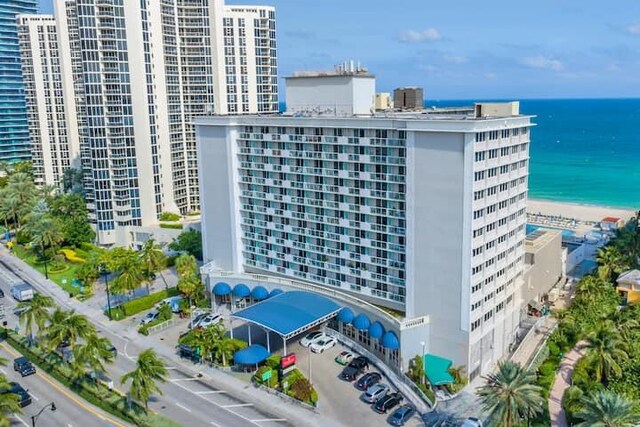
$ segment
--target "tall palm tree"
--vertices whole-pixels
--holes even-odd
[[[49,349],[53,350],[63,345],[67,345],[71,346],[72,350],[76,347],[79,339],[86,339],[93,334],[97,334],[95,328],[88,320],[86,316],[82,315],[76,314],[74,310],[67,311],[57,308],[50,316],[49,326],[46,333],[46,339]]]
[[[192,255],[185,253],[183,253],[176,258],[175,264],[176,272],[180,278],[189,276],[194,275],[198,275],[198,271],[196,258]]]
[[[142,266],[135,252],[131,251],[128,251],[118,258],[115,263],[117,275],[113,282],[113,289],[114,293],[123,293],[132,291],[138,288],[145,278]]]
[[[487,383],[475,390],[485,410],[491,413],[500,426],[511,427],[519,424],[521,413],[528,417],[542,412],[544,403],[541,393],[542,389],[535,384],[536,377],[534,373],[524,369],[518,364],[511,361],[503,361],[498,363],[498,372],[485,377]]]
[[[49,318],[49,309],[54,307],[54,302],[52,298],[36,292],[31,300],[18,303],[18,308],[25,308],[25,310],[20,313],[19,318],[20,322],[26,329],[27,334],[30,336],[30,345],[33,341],[34,333],[34,327],[37,326],[38,334],[42,334],[44,332],[44,328]]]
[[[1,198],[2,202],[0,205],[0,214],[8,230],[8,220],[11,219],[13,224],[14,230],[20,229],[20,204],[19,200],[10,190],[6,188],[2,190]]]
[[[10,427],[11,423],[10,416],[14,414],[22,414],[22,409],[19,403],[19,398],[17,394],[3,392],[10,388],[10,385],[7,379],[4,375],[0,375],[0,427]]]
[[[233,340],[224,336],[223,338],[215,342],[212,349],[212,353],[214,360],[220,360],[223,366],[227,366],[227,361],[231,360],[232,357],[235,350],[235,345]]]
[[[191,309],[192,303],[192,299],[195,299],[196,304],[200,300],[199,296],[202,292],[203,286],[200,280],[197,276],[192,275],[188,276],[182,277],[178,280],[177,287],[180,293],[181,293],[188,299],[189,303],[189,309]]]
[[[153,238],[149,238],[144,244],[138,255],[141,261],[147,280],[151,280],[153,273],[158,272],[160,275],[165,285],[165,289],[169,287],[161,271],[164,266],[165,256]]]
[[[32,237],[32,245],[40,249],[45,268],[45,276],[48,280],[47,261],[47,250],[53,248],[55,250],[64,239],[64,235],[62,234],[60,225],[58,220],[46,214],[33,219],[36,223],[29,224],[29,232]]]
[[[148,409],[148,402],[151,395],[155,393],[162,394],[162,391],[157,384],[157,382],[167,383],[168,372],[164,363],[158,356],[152,348],[143,351],[139,354],[135,369],[121,377],[120,382],[124,385],[131,379],[131,385],[129,390],[130,396],[144,403],[145,409]]]
[[[585,427],[632,427],[637,426],[640,422],[640,416],[635,413],[633,402],[620,395],[607,390],[601,390],[587,396],[582,400],[583,408],[574,415],[582,421],[576,426]]]
[[[218,324],[213,324],[203,329],[200,338],[199,344],[201,352],[203,359],[210,359],[218,344],[224,337],[224,329],[222,325]],[[215,355],[213,355],[213,356],[215,360]]]
[[[19,172],[11,175],[7,187],[8,194],[10,198],[12,197],[17,199],[16,202],[18,206],[18,229],[19,227],[19,219],[25,216],[29,213],[37,195],[37,188],[33,182],[33,178],[27,173]]]
[[[625,258],[617,246],[610,245],[598,250],[596,260],[599,265],[598,274],[603,280],[610,281],[614,273],[618,274],[627,269],[628,266]]]
[[[620,334],[614,327],[612,322],[608,321],[596,326],[596,329],[589,334],[586,340],[587,356],[591,366],[594,371],[596,380],[606,385],[611,376],[620,376],[622,372],[619,362],[628,358],[625,348],[625,343],[620,338]]]
[[[96,333],[92,333],[84,339],[84,342],[76,347],[73,352],[75,361],[81,366],[88,366],[92,371],[97,382],[99,373],[105,372],[105,364],[111,364],[115,357],[110,349],[112,346],[110,342],[107,338],[101,337]]]

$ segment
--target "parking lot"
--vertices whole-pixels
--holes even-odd
[[[300,345],[298,341],[288,343],[288,351],[296,353],[297,359],[297,366],[308,378],[309,374],[309,355],[311,359],[311,380],[319,395],[318,409],[321,414],[338,421],[344,425],[355,425],[380,426],[389,425],[387,420],[393,409],[386,416],[374,412],[370,404],[361,400],[362,392],[355,387],[353,382],[349,382],[338,378],[344,367],[333,360],[339,353],[347,349],[338,344],[320,354],[310,353],[309,349]],[[420,419],[417,415],[404,425],[408,426],[419,426],[423,425]],[[383,383],[390,384],[383,376]],[[375,368],[370,368],[370,372],[376,371]]]

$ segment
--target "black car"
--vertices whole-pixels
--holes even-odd
[[[349,366],[345,367],[341,373],[339,377],[347,381],[353,381],[364,372],[361,368],[354,367],[349,365]]]
[[[36,373],[36,369],[34,365],[25,357],[19,357],[14,360],[14,371],[19,372],[22,377],[28,376]]]
[[[351,361],[348,366],[354,367],[361,370],[365,370],[369,368],[369,361],[367,358],[363,356],[359,356]]]
[[[1,288],[0,291],[0,298],[4,298],[5,296],[5,294],[3,290]]]
[[[387,412],[394,407],[401,403],[404,397],[398,392],[395,393],[391,393],[381,398],[373,405],[373,409],[377,412],[382,414]]]
[[[9,383],[10,388],[3,391],[2,390],[2,394],[12,393],[18,395],[20,407],[25,407],[32,403],[32,399],[27,390],[24,389],[20,384],[13,382]]]
[[[390,424],[396,426],[402,426],[414,415],[416,411],[414,407],[408,404],[406,404],[396,409],[390,416],[389,419]]]
[[[382,378],[381,374],[376,372],[371,372],[363,376],[356,382],[355,386],[360,390],[364,391],[373,385],[378,383]]]

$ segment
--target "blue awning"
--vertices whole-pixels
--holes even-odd
[[[453,362],[448,359],[428,353],[424,356],[423,361],[425,370],[425,374],[431,384],[435,386],[436,385],[451,384],[455,382],[455,380],[448,370],[452,366]]]
[[[262,286],[257,286],[252,290],[251,295],[255,300],[263,300],[267,298],[268,298],[269,294],[267,290]]]
[[[354,320],[355,315],[352,310],[348,307],[343,307],[339,312],[337,318],[340,322],[346,323],[350,323]]]
[[[272,290],[271,291],[269,294],[269,298],[276,296],[283,293],[282,289],[276,288]]]
[[[383,326],[380,322],[376,321],[369,326],[369,336],[370,338],[379,339],[382,337],[385,331]]]
[[[234,296],[242,298],[247,297],[250,295],[250,290],[247,285],[241,283],[236,285],[235,285],[232,292]]]
[[[230,285],[224,282],[218,282],[213,288],[213,294],[217,296],[222,296],[227,295],[231,293],[231,289]]]
[[[365,314],[362,313],[355,317],[353,321],[353,325],[356,329],[360,330],[364,330],[368,329],[371,323],[369,319]]]
[[[383,336],[382,339],[382,346],[389,349],[394,350],[400,349],[399,348],[399,342],[397,337],[395,333],[391,331],[387,331]]]
[[[254,344],[246,348],[238,351],[234,354],[233,358],[235,364],[244,365],[254,365],[259,363],[263,361],[268,358],[270,354],[264,346],[258,344]]]

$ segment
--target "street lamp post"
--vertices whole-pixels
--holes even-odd
[[[420,343],[422,347],[422,355],[421,353],[423,367],[423,371],[424,371],[420,380],[421,380],[421,383],[424,384],[424,379],[426,371],[426,367],[424,366],[425,360],[424,362],[425,354],[425,345],[426,345],[425,341],[421,341]]]
[[[106,287],[107,297],[108,307],[108,311],[109,319],[112,320],[112,315],[110,299],[109,284],[108,279],[108,275],[104,264],[100,264],[100,272],[104,277]]]
[[[309,379],[309,384],[312,384],[312,366],[311,359],[312,355],[311,346],[310,344],[308,347],[308,361]]]
[[[56,407],[54,402],[51,402],[40,409],[40,411],[35,415],[31,417],[32,425],[32,427],[36,427],[36,422],[39,417],[44,411],[45,409],[50,408],[52,412],[56,411]]]

